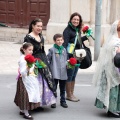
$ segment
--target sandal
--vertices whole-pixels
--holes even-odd
[[[34,120],[32,119],[34,118],[30,115],[26,116],[25,114],[24,117],[26,119]]]

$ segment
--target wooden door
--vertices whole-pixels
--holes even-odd
[[[17,1],[17,5],[18,11],[17,16],[18,20],[17,24],[21,27],[27,27],[28,26],[27,21],[27,16],[28,12],[27,7],[28,7],[27,2],[27,0],[14,0]]]
[[[0,22],[4,23],[9,24],[15,25],[18,21],[17,22],[18,18],[17,13],[18,13],[17,4],[17,0],[0,0]]]
[[[13,27],[15,26],[16,27],[28,27],[29,24],[31,20],[32,20],[37,17],[37,18],[41,18],[43,21],[44,28],[45,28],[48,22],[50,13],[50,0],[0,0],[0,22],[5,23]]]
[[[48,22],[50,15],[49,17],[50,13],[50,0],[27,0],[28,6],[28,24],[29,22],[29,21],[37,17],[37,18],[41,18],[43,20],[43,24],[45,28],[46,26],[46,25]]]

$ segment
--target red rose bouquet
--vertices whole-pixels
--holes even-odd
[[[29,55],[27,55],[26,54],[25,59],[27,63],[28,68],[31,68],[35,62],[35,60],[34,55],[33,57],[30,53]],[[29,76],[29,72],[28,70],[28,74]]]
[[[35,60],[34,56],[33,56],[29,54],[30,55],[26,55],[25,57],[26,63],[27,61],[27,65],[30,69],[32,67],[35,62]]]
[[[76,58],[73,58],[73,57],[69,59],[67,63],[67,67],[70,68],[72,68],[73,69],[77,63],[77,62]]]
[[[87,26],[86,26],[84,27],[83,27],[82,31],[85,35],[86,34],[87,37],[90,37],[88,36],[92,37],[93,40],[95,40],[95,37],[94,39],[92,35],[93,33],[92,29]]]

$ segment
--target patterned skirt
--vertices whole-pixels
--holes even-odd
[[[116,112],[120,111],[120,85],[112,88],[111,88],[110,92],[109,101],[109,106],[108,110],[112,112]],[[96,97],[95,106],[98,108],[104,109],[107,107],[102,103],[104,102],[102,102],[98,99]]]
[[[40,103],[30,103],[28,98],[28,94],[24,85],[21,77],[20,77],[17,82],[17,88],[15,97],[14,101],[16,105],[21,109],[19,110],[32,110],[36,108],[40,107]]]
[[[40,84],[40,88],[42,88],[40,96],[41,96],[41,101],[40,105],[43,106],[48,106],[52,104],[56,103],[56,98],[53,93],[48,86],[48,85],[45,79],[39,74],[38,79]]]

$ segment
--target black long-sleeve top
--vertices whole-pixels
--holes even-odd
[[[63,32],[64,41],[63,45],[67,50],[68,43],[74,43],[76,35],[76,31],[72,26],[68,25]],[[78,49],[80,49],[80,42],[77,40],[75,48],[75,50]],[[80,37],[82,38],[80,39],[82,43],[86,40],[87,40],[89,39],[85,36],[82,36],[84,37]],[[68,54],[69,59],[70,57],[74,57],[73,56],[72,54]],[[81,36],[81,32],[79,32],[80,35],[78,36]]]
[[[47,68],[41,69],[39,69],[40,75],[41,73],[42,78],[44,78],[48,84],[49,89],[50,88],[56,98],[56,89],[54,79],[52,78],[52,74],[49,66],[48,61],[44,48],[44,39],[42,35],[40,35],[41,41],[42,42],[37,42],[39,41],[35,40],[35,38],[29,35],[26,35],[25,39],[24,37],[24,42],[26,42],[31,43],[34,47],[33,52],[33,56],[36,58],[40,58],[47,66]]]

